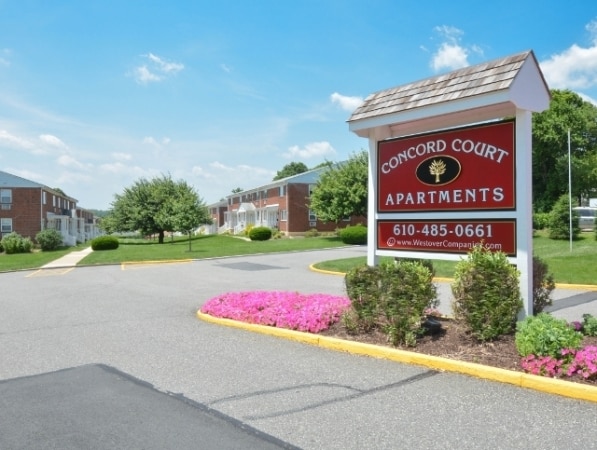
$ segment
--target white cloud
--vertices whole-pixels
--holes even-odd
[[[230,173],[240,173],[254,175],[270,175],[275,173],[270,170],[260,167],[246,165],[228,166],[218,161],[213,162],[209,163],[210,168]]]
[[[35,147],[32,142],[26,139],[15,136],[11,134],[5,130],[0,130],[0,145],[4,144],[4,145],[12,147],[16,146],[17,147],[27,150],[33,150]]]
[[[144,65],[135,68],[134,73],[135,80],[140,84],[147,84],[153,82],[161,81],[163,78],[153,73]]]
[[[149,54],[141,56],[148,61],[147,62],[136,67],[133,72],[133,76],[138,84],[148,84],[152,82],[158,82],[163,80],[170,75],[174,75],[184,69],[184,65],[182,63],[170,62],[150,52]]]
[[[167,145],[171,142],[171,138],[165,137],[158,141],[158,140],[153,137],[149,136],[143,139],[143,143],[146,144],[152,145],[158,147],[162,145]]]
[[[352,112],[364,102],[363,98],[359,97],[349,96],[345,96],[338,93],[334,92],[330,97],[331,102],[338,105],[343,109],[347,111]]]
[[[51,135],[47,134],[39,135],[39,139],[44,143],[52,147],[59,148],[67,148],[63,141],[61,141],[58,137]]]
[[[58,163],[60,166],[77,169],[78,170],[86,170],[84,171],[90,170],[91,166],[90,165],[86,165],[78,161],[74,157],[65,154],[58,157]]]
[[[215,175],[209,171],[208,171],[197,165],[198,166],[193,166],[191,170],[192,175],[197,176],[201,178],[207,179],[211,179],[215,178]]]
[[[320,141],[307,144],[303,149],[298,146],[291,146],[288,150],[284,155],[284,157],[289,158],[297,158],[308,159],[314,157],[321,157],[330,155],[334,155],[336,152],[329,142],[325,141]]]
[[[111,154],[112,158],[119,161],[125,161],[132,160],[132,155],[125,153],[123,153],[115,152]]]
[[[147,56],[148,59],[153,62],[156,68],[161,72],[169,74],[170,73],[176,73],[184,69],[184,65],[180,63],[168,62],[157,56],[151,53],[150,52]]]
[[[150,137],[145,137],[143,140],[143,144],[156,145],[157,147],[158,143],[155,139],[156,138]]]
[[[550,88],[563,89],[586,89],[597,86],[597,19],[586,25],[586,28],[589,33],[592,46],[584,48],[576,44],[558,54],[553,55],[548,59],[540,63],[542,71]]]
[[[225,64],[221,64],[220,67],[224,72],[229,73],[233,70],[229,67],[229,66]]]
[[[465,67],[469,65],[468,58],[471,51],[475,53],[482,54],[482,49],[478,46],[474,45],[469,48],[461,44],[461,38],[464,34],[463,31],[455,27],[443,25],[443,26],[434,27],[434,31],[439,34],[443,40],[436,52],[432,54],[431,65],[434,71],[446,70],[454,70]]]
[[[588,102],[593,104],[593,105],[597,106],[597,100],[585,94],[579,92],[578,95],[584,100]]]

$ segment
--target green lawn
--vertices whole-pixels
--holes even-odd
[[[533,242],[534,254],[548,264],[549,272],[553,274],[556,283],[567,284],[580,284],[597,285],[597,242],[593,233],[583,232],[579,240],[573,241],[571,252],[569,241],[562,241],[549,239],[544,231],[536,232]],[[330,271],[345,272],[358,265],[366,264],[366,256],[348,259],[325,261],[315,264],[316,268]],[[437,277],[444,277],[449,278],[453,277],[456,261],[433,260],[433,264]]]
[[[118,249],[114,250],[93,252],[81,261],[78,265],[115,264],[124,262],[199,259],[226,256],[309,250],[345,246],[338,237],[325,237],[282,239],[274,239],[266,241],[249,241],[235,237],[220,235],[206,235],[193,238],[189,249],[189,242],[187,238],[180,238],[173,240],[167,238],[163,244],[159,244],[155,241],[139,240],[123,240]]]
[[[83,246],[63,248],[58,250],[45,252],[37,251],[32,253],[20,254],[14,254],[8,255],[4,253],[0,253],[0,272],[4,271],[8,271],[39,268],[47,263],[73,251],[82,250]]]
[[[114,250],[93,252],[81,261],[79,265],[118,264],[125,262],[200,259],[225,256],[280,252],[299,251],[338,247],[344,245],[338,237],[288,238],[263,241],[247,241],[236,237],[228,236],[207,235],[194,237],[189,250],[189,243],[187,238],[166,239],[165,243],[160,245],[155,241],[139,239],[123,239],[118,249]],[[572,252],[568,241],[558,241],[547,238],[545,232],[537,232],[533,240],[534,253],[546,262],[557,283],[568,284],[584,284],[597,285],[597,243],[593,233],[583,233],[580,239],[573,242]],[[50,252],[38,252],[12,255],[0,254],[0,271],[7,271],[23,269],[35,269],[74,250],[79,250],[85,246],[81,245],[75,248],[68,248]],[[341,272],[345,272],[357,265],[366,264],[366,257],[318,262],[315,266],[320,269]],[[452,278],[456,262],[452,261],[434,260],[433,264],[438,277]]]

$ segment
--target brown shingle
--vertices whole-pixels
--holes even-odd
[[[365,100],[363,104],[355,110],[348,121],[350,122],[411,109],[439,104],[445,102],[508,89],[511,85],[522,65],[532,52],[527,51],[509,56],[422,80],[370,94]]]

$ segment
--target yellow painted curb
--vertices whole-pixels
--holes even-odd
[[[121,270],[125,270],[126,266],[141,266],[145,265],[168,264],[176,264],[189,263],[195,261],[192,259],[182,259],[178,260],[158,260],[136,261],[125,261],[120,263],[121,267]]]
[[[597,289],[597,285],[575,284],[561,284],[557,283],[555,284],[556,288],[575,290],[581,290],[596,291]]]
[[[314,263],[308,266],[311,271],[320,273],[334,275],[344,276],[347,274],[343,272],[331,271],[325,270],[316,268],[314,265],[318,263]]]
[[[402,363],[419,365],[436,370],[463,374],[493,381],[510,384],[538,391],[597,403],[597,387],[593,386],[518,372],[472,363],[454,360],[397,349],[382,347],[364,343],[349,341],[331,337],[267,326],[245,323],[233,320],[214,317],[197,311],[197,317],[201,320],[211,323],[228,326],[287,339],[336,351],[341,351],[359,355],[385,359]]]

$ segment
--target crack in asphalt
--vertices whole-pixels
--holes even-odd
[[[354,399],[405,386],[439,374],[439,371],[429,370],[424,372],[404,379],[397,382],[376,387],[371,389],[363,390],[344,385],[333,383],[315,383],[276,389],[259,391],[246,394],[227,397],[208,403],[211,406],[227,402],[231,402],[245,399],[295,390],[316,387],[330,387],[346,389],[353,392],[352,394],[340,396],[327,400],[314,403],[307,406],[283,410],[267,414],[242,416],[244,420],[258,420],[269,419],[304,412],[332,404],[349,401]]]

